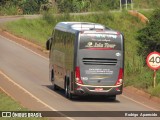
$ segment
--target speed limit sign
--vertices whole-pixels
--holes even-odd
[[[149,67],[153,70],[158,70],[160,67],[160,53],[156,52],[151,52],[153,53],[150,53],[147,57],[146,61],[148,66]]]

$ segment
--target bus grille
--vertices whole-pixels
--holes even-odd
[[[117,63],[117,59],[103,58],[83,58],[82,60],[85,65],[116,65]]]

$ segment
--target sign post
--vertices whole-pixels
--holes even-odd
[[[153,86],[155,89],[156,83],[156,70],[154,70],[153,78],[154,78]]]
[[[151,52],[147,57],[146,62],[149,68],[152,68],[150,69],[154,70],[153,79],[154,80],[153,83],[154,88],[156,85],[156,72],[159,68],[160,70],[160,53],[158,52]]]

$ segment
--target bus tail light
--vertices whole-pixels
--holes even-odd
[[[83,84],[83,83],[80,76],[80,68],[78,67],[76,67],[75,72],[75,78],[77,83],[79,84]]]
[[[123,80],[123,69],[121,67],[119,70],[118,80],[117,80],[115,85],[121,85]]]

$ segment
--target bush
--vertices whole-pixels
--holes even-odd
[[[47,23],[52,24],[54,20],[54,17],[50,11],[46,12],[43,13],[43,18]]]
[[[160,91],[159,93],[160,89],[160,84],[158,84],[155,88],[151,88],[149,89],[149,93],[151,93],[151,95],[160,97]]]
[[[142,29],[138,31],[138,35],[137,38],[140,44],[139,49],[139,54],[143,56],[144,59],[146,59],[146,56],[151,52],[156,51],[160,52],[160,9],[158,9],[154,11],[153,14],[149,20],[149,23]]]
[[[48,3],[48,0],[23,0],[23,1],[19,3],[20,8],[22,9],[24,14],[32,14],[39,13],[40,9],[42,4],[44,4]]]
[[[18,8],[16,4],[18,3],[14,0],[13,1],[7,0],[0,0],[0,15],[13,15],[20,14],[18,12]]]
[[[7,14],[8,15],[23,14],[32,14],[39,13],[40,9],[43,4],[47,4],[48,2],[48,0],[18,0],[20,1],[16,0],[0,0],[0,14],[3,15]]]
[[[33,14],[38,12],[39,10],[39,6],[36,0],[27,0],[27,1],[20,5],[21,9],[22,9],[24,14]]]
[[[57,5],[59,12],[63,13],[66,12],[81,12],[88,11],[89,6],[90,2],[89,1],[79,0],[58,0],[57,3]]]
[[[119,0],[58,0],[57,3],[57,5],[59,12],[86,12],[91,10],[92,11],[98,10],[99,11],[103,10],[107,8],[108,10],[108,8],[111,9],[119,9]]]

